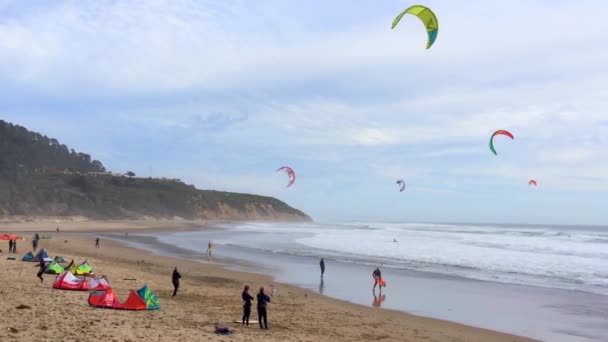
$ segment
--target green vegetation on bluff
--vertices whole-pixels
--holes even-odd
[[[254,195],[206,190],[200,190],[176,180],[133,178],[107,172],[101,162],[92,160],[89,155],[70,150],[55,140],[27,130],[22,127],[0,121],[0,216],[83,216],[100,219],[135,218],[149,217],[160,218],[180,217],[186,219],[261,219],[310,220],[305,214],[274,198]]]

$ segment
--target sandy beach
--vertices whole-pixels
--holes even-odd
[[[60,222],[61,231],[55,238],[41,241],[41,247],[46,248],[51,256],[60,255],[78,262],[87,259],[93,266],[96,274],[106,276],[121,299],[125,299],[130,289],[137,289],[146,283],[157,295],[161,303],[160,311],[134,312],[95,309],[87,304],[88,293],[54,290],[50,287],[55,277],[47,275],[42,285],[36,277],[35,264],[18,261],[30,248],[30,241],[19,242],[17,261],[7,260],[6,246],[1,246],[0,269],[4,279],[0,284],[0,310],[5,316],[0,322],[0,341],[81,341],[99,339],[110,341],[228,341],[498,341],[532,341],[524,338],[434,319],[418,317],[395,311],[366,307],[329,298],[304,289],[273,282],[269,277],[229,270],[216,265],[154,255],[105,239],[101,239],[101,248],[95,250],[93,238],[80,235],[74,232],[101,231],[125,231],[133,229],[187,229],[196,223],[191,222],[151,221],[75,222]],[[241,305],[240,294],[245,284],[249,284],[254,290],[261,286],[275,285],[278,289],[269,308],[269,330],[265,331],[254,325],[246,327],[231,322],[241,317]],[[54,233],[57,222],[4,223],[3,232],[25,232]],[[177,265],[183,276],[182,289],[176,298],[172,298],[171,271]],[[234,328],[235,334],[226,338],[213,333],[213,324],[217,322]],[[32,233],[23,233],[28,238]]]

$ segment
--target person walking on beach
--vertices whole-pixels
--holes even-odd
[[[381,286],[379,283],[382,277],[381,276],[381,272],[378,266],[373,272],[372,275],[374,279],[374,285],[373,290],[375,291],[377,285],[380,285],[380,289],[381,291]]]
[[[179,288],[180,284],[181,275],[178,271],[177,267],[175,267],[173,271],[172,278],[172,283],[174,287],[173,297],[175,297]]]
[[[243,292],[242,291],[243,308],[243,312],[242,325],[249,325],[249,320],[251,312],[252,299],[254,301],[254,297],[249,294],[249,290],[250,286],[246,285]]]
[[[39,267],[39,272],[38,270],[37,277],[41,280],[41,284],[44,280],[42,276],[46,271],[46,264],[44,260],[45,259],[41,259],[39,263],[36,267]]]
[[[99,237],[97,237],[95,241],[95,248],[99,248]]]
[[[34,238],[32,241],[32,247],[34,252],[36,251],[38,246],[38,241],[39,243],[38,239]]]
[[[267,316],[267,304],[272,300],[269,296],[264,293],[264,287],[260,287],[259,293],[257,295],[257,303],[258,319],[261,329],[268,329]]]
[[[320,264],[321,274],[321,278],[323,278],[325,270],[325,263],[323,258],[321,258],[319,264]]]
[[[207,252],[208,256],[211,256],[213,247],[213,245],[212,241],[209,241],[208,246]]]

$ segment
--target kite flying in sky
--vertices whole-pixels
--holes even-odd
[[[395,28],[405,14],[409,14],[413,15],[417,17],[422,21],[425,26],[428,36],[426,49],[430,48],[436,40],[438,32],[438,22],[436,17],[434,13],[428,8],[424,6],[419,5],[415,5],[408,8],[398,15],[393,21],[391,29]]]
[[[503,130],[499,130],[495,132],[494,132],[491,137],[490,139],[489,146],[490,150],[496,155],[497,155],[497,153],[494,147],[493,142],[495,136],[500,135],[504,135],[512,139],[514,139],[514,137],[509,131]]]
[[[283,166],[276,170],[276,172],[283,171],[284,171],[287,173],[288,177],[288,183],[286,187],[289,187],[293,185],[295,181],[296,177],[295,173],[291,167],[287,166]]]
[[[400,180],[402,179],[398,180],[397,179],[396,183],[399,187],[399,191],[402,192],[403,192],[405,188],[405,184],[404,180]]]

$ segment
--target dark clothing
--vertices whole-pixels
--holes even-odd
[[[260,308],[266,308],[267,304],[267,303],[271,301],[271,298],[267,295],[263,293],[258,293],[257,296],[257,307]]]
[[[259,324],[261,329],[268,329],[267,316],[267,309],[264,307],[259,307],[257,308],[258,314],[258,318]]]
[[[251,303],[254,298],[254,297],[250,295],[247,291],[243,291],[242,295],[243,305],[251,307],[252,303]]]
[[[172,281],[174,288],[173,296],[176,296],[178,289],[180,285],[181,274],[176,270],[174,270],[172,276]]]
[[[95,243],[95,247],[98,248],[99,248],[99,238],[96,238]]]
[[[36,251],[36,250],[38,246],[38,240],[36,239],[32,241],[32,246],[34,251]]]
[[[15,253],[17,253],[16,247],[17,243],[16,240],[13,240],[13,248],[12,252]]]
[[[378,268],[374,270],[373,275],[374,278],[381,278],[381,272]]]
[[[43,279],[44,280],[42,276],[46,271],[47,268],[45,263],[44,260],[41,260],[37,267],[39,267],[39,272],[38,270],[37,276],[43,283]]]
[[[251,306],[243,306],[243,311],[242,324],[245,325],[245,323],[248,327],[249,323],[249,319],[251,314]]]
[[[13,241],[11,240],[9,240],[9,253],[12,253],[13,251]]]
[[[325,271],[325,264],[323,259],[321,259],[320,262],[321,275],[323,276],[323,275]]]
[[[251,312],[252,299],[254,301],[254,297],[250,295],[247,291],[243,291],[242,296],[244,314],[243,312],[242,324],[246,324],[249,325],[249,319]]]
[[[267,316],[267,308],[266,310],[267,303],[271,301],[271,298],[267,295],[263,293],[258,293],[257,296],[257,304],[258,318],[260,326],[260,328],[264,329],[268,329]]]

